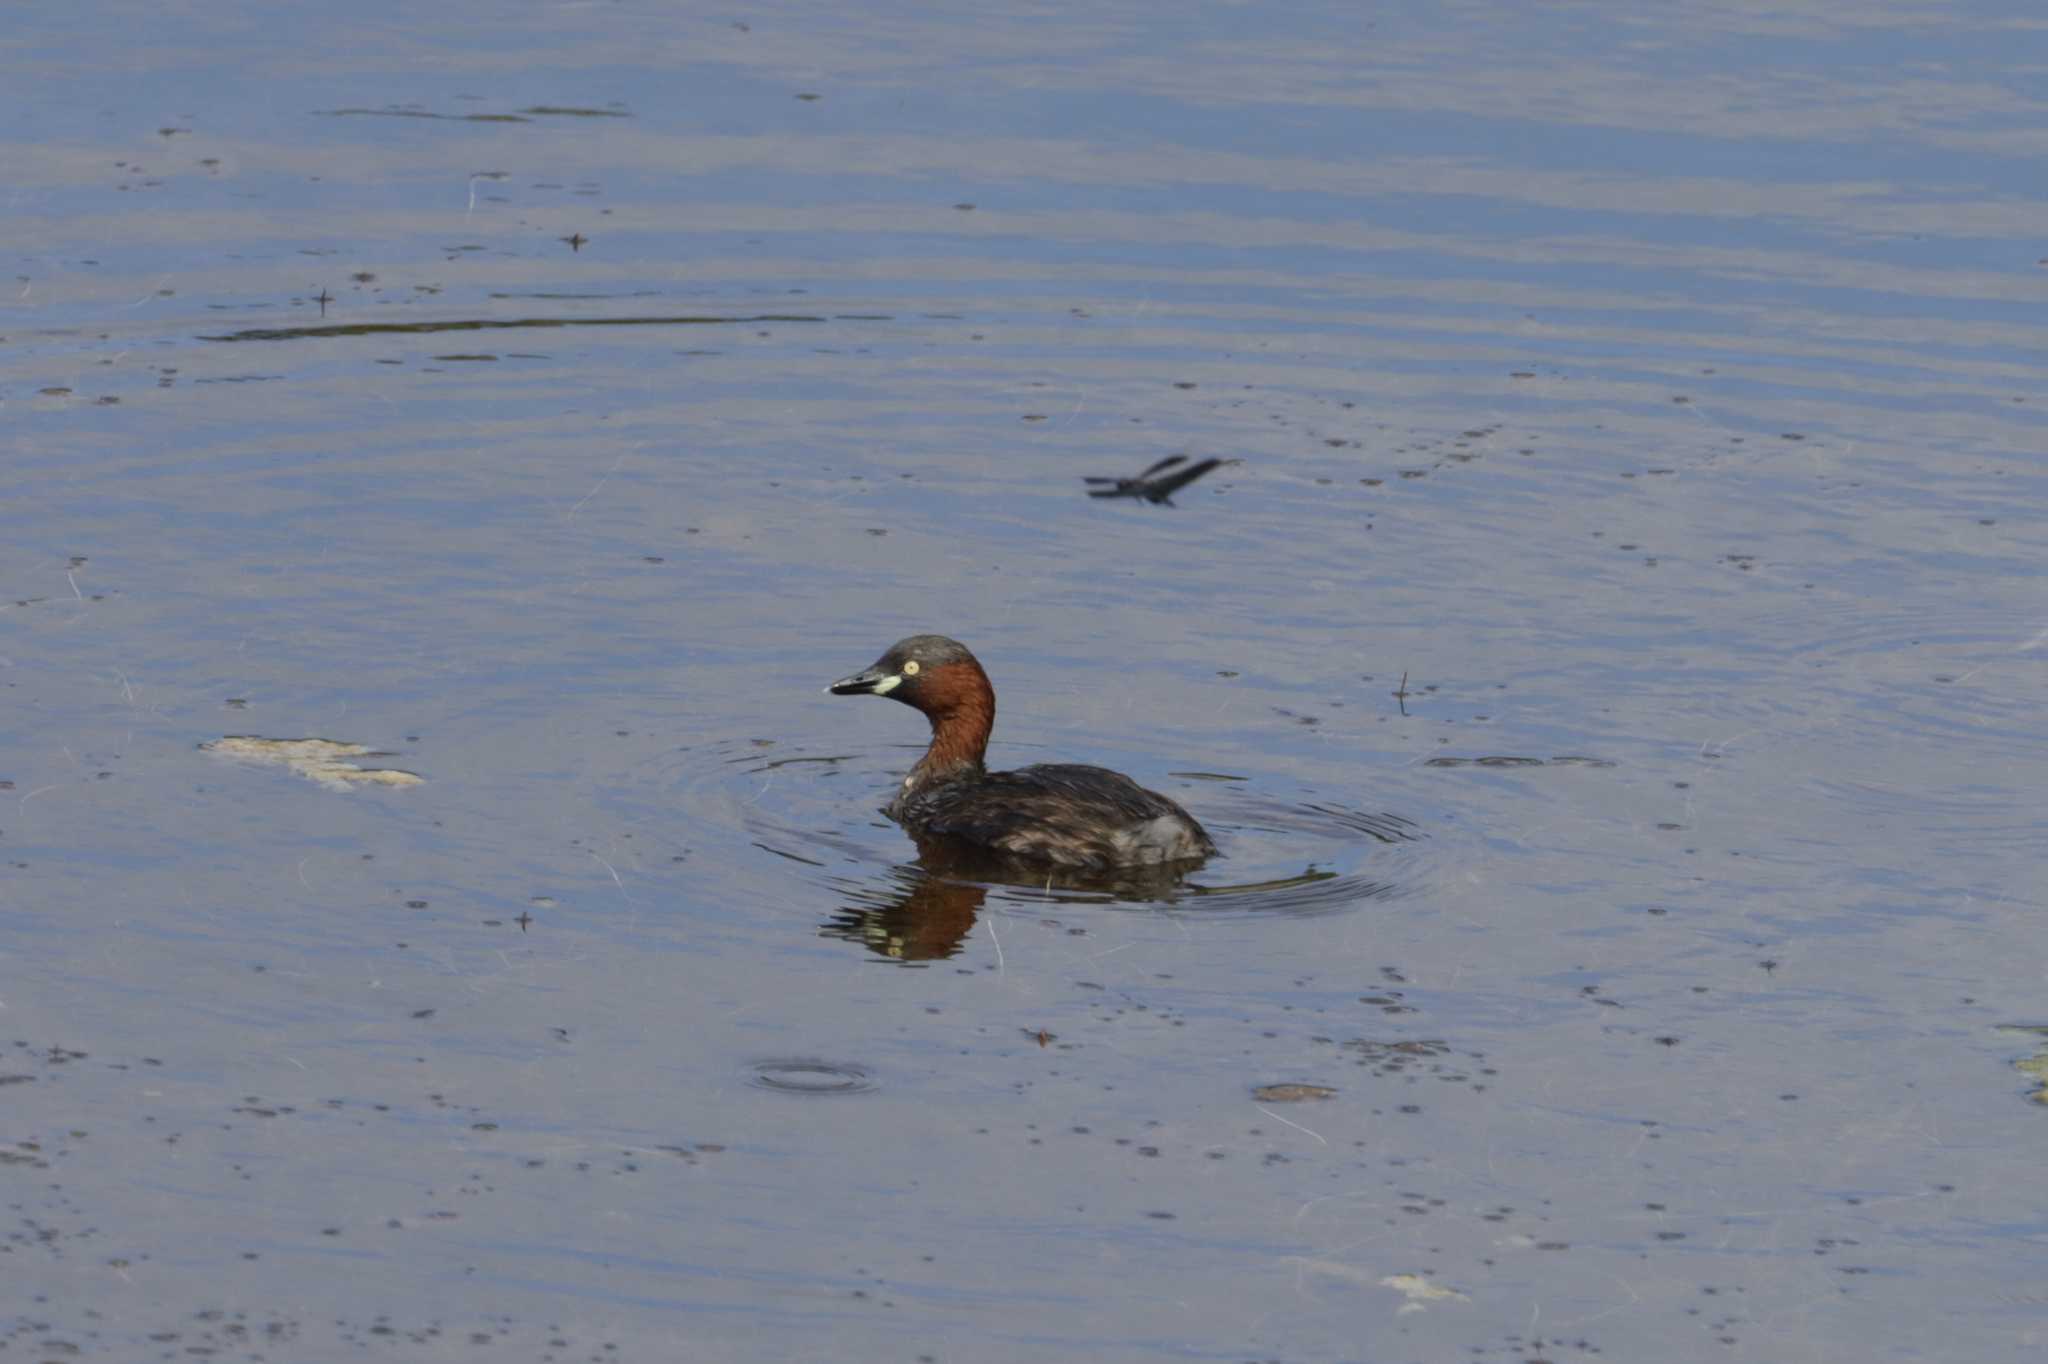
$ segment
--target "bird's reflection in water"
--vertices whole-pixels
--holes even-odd
[[[1245,853],[1278,844],[1284,860],[1276,867],[1270,854],[1224,865],[1243,869],[1246,880],[1219,880],[1217,862],[1198,860],[1091,871],[1004,860],[983,847],[919,839],[917,862],[853,880],[834,880],[846,902],[821,925],[821,936],[842,938],[901,965],[943,960],[960,953],[992,889],[1014,910],[1032,904],[1179,911],[1214,919],[1248,915],[1296,917],[1346,912],[1409,895],[1429,884],[1429,865],[1418,858],[1431,845],[1422,824],[1401,814],[1360,811],[1336,804],[1238,800],[1222,822],[1210,824]],[[1299,872],[1279,870],[1298,856]]]
[[[937,841],[921,841],[917,863],[890,869],[886,883],[854,891],[856,901],[835,912],[822,926],[820,934],[862,944],[879,956],[905,963],[942,960],[958,954],[993,884],[1032,889],[1059,903],[1170,902],[1200,889],[1183,883],[1182,874],[1197,862],[1128,868],[1092,873],[997,858]]]
[[[873,895],[881,904],[851,903],[833,913],[820,928],[821,936],[841,938],[862,945],[878,956],[905,964],[948,959],[958,953],[989,890],[984,885],[948,880],[914,865],[891,868],[888,882],[859,894],[862,901]]]
[[[1341,912],[1372,902],[1399,898],[1412,888],[1403,882],[1309,865],[1296,874],[1235,883],[1203,884],[1182,879],[1200,863],[1120,869],[1108,875],[997,862],[926,844],[915,864],[892,867],[880,881],[841,884],[850,901],[824,921],[819,934],[861,944],[879,956],[905,965],[947,959],[960,952],[990,891],[1004,885],[1032,893],[1024,898],[1050,905],[1085,905],[1172,909],[1224,916],[1247,914],[1296,916]]]

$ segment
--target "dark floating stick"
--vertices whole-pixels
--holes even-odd
[[[337,324],[329,326],[247,329],[227,334],[202,336],[196,339],[214,342],[282,341],[315,338],[380,335],[421,335],[454,331],[583,327],[723,325],[779,323],[825,323],[833,319],[820,315],[766,314],[749,316],[727,315],[623,316],[581,318],[539,317],[496,319],[454,319],[434,322]]]
[[[1172,455],[1160,460],[1134,478],[1121,478],[1097,476],[1084,477],[1084,481],[1093,484],[1113,484],[1123,488],[1151,478],[1161,472],[1185,461],[1186,455]]]
[[[1094,498],[1139,497],[1158,505],[1171,505],[1171,495],[1223,464],[1240,462],[1210,458],[1171,473],[1166,472],[1185,462],[1186,455],[1173,455],[1160,460],[1135,477],[1085,476],[1084,482],[1098,486],[1090,489],[1089,495]]]

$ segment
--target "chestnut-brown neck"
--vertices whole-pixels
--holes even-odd
[[[978,663],[967,661],[948,664],[932,671],[919,687],[918,706],[928,717],[932,730],[931,744],[911,776],[921,784],[926,779],[982,770],[987,743],[993,726],[995,703],[993,688]]]

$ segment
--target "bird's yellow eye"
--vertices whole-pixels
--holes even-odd
[[[902,671],[904,675],[910,676],[914,676],[919,672],[920,664],[914,660],[906,662],[903,666]]]

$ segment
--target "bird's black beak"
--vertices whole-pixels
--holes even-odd
[[[885,695],[902,681],[901,676],[885,669],[878,664],[832,683],[826,690],[833,695],[855,695],[868,694]]]

